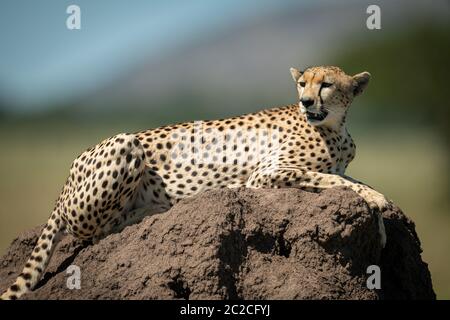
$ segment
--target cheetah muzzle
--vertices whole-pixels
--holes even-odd
[[[328,113],[326,110],[320,110],[320,112],[319,113],[315,113],[308,111],[306,111],[306,115],[307,119],[310,123],[320,122],[324,120],[327,117]]]

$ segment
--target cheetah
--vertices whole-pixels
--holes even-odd
[[[315,191],[336,186],[346,186],[362,196],[377,216],[381,243],[385,246],[386,238],[381,213],[393,204],[383,195],[365,184],[345,175],[345,170],[355,155],[355,145],[346,128],[346,118],[349,107],[354,98],[362,93],[369,83],[370,73],[364,72],[351,76],[334,66],[319,66],[300,71],[294,68],[289,69],[298,91],[299,103],[220,120],[187,122],[134,133],[119,134],[105,140],[84,152],[73,161],[69,175],[51,214],[24,268],[12,286],[2,295],[0,299],[16,299],[34,288],[40,279],[48,263],[55,246],[63,231],[81,239],[96,242],[107,235],[139,221],[146,216],[164,212],[180,200],[210,189],[243,187],[252,188],[278,188],[291,187]]]

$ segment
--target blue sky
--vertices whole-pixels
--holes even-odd
[[[171,0],[159,1],[78,0],[74,1],[48,0],[33,1],[15,0],[2,1],[0,13],[0,36],[2,47],[0,54],[0,93],[6,101],[18,108],[27,109],[76,96],[100,86],[134,65],[141,59],[148,59],[162,55],[165,51],[245,20],[249,18],[298,4],[298,1],[246,0],[210,1],[206,0],[180,1]],[[81,7],[82,30],[68,30],[65,23],[68,16],[65,9],[72,3]],[[302,5],[312,3],[303,0]]]

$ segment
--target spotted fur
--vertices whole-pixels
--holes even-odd
[[[119,231],[125,226],[140,220],[145,216],[166,211],[178,201],[209,189],[233,187],[268,188],[293,187],[312,190],[341,186],[347,186],[362,196],[372,208],[379,212],[391,205],[384,196],[367,186],[345,175],[345,170],[355,154],[355,144],[345,128],[345,120],[348,108],[354,97],[362,92],[367,84],[370,76],[367,72],[350,77],[337,67],[314,67],[301,72],[291,67],[291,73],[296,83],[300,101],[298,105],[290,105],[226,119],[198,122],[190,122],[161,127],[132,134],[120,134],[105,140],[81,154],[72,164],[69,175],[46,226],[22,272],[12,286],[2,295],[1,299],[16,299],[34,287],[42,276],[60,234],[65,231],[81,239],[97,241],[109,233]],[[379,215],[378,219],[383,246],[386,241],[383,222]]]

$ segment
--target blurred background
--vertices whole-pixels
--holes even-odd
[[[371,83],[365,93],[355,101],[350,112],[349,129],[357,145],[357,156],[350,166],[348,174],[371,185],[393,199],[415,223],[423,247],[423,259],[428,263],[438,298],[450,298],[449,115],[450,4],[447,0],[423,1],[276,1],[262,0],[186,1],[42,0],[38,1],[4,0],[0,6],[0,214],[0,255],[21,231],[46,221],[67,175],[72,160],[86,148],[109,136],[122,132],[133,132],[169,123],[231,116],[296,102],[296,89],[289,73],[289,66],[303,68],[314,65],[338,65],[350,75],[367,70],[372,74]],[[376,3],[381,9],[381,30],[370,30],[366,27],[367,7]],[[81,30],[68,30],[66,9],[71,3],[81,7]]]

